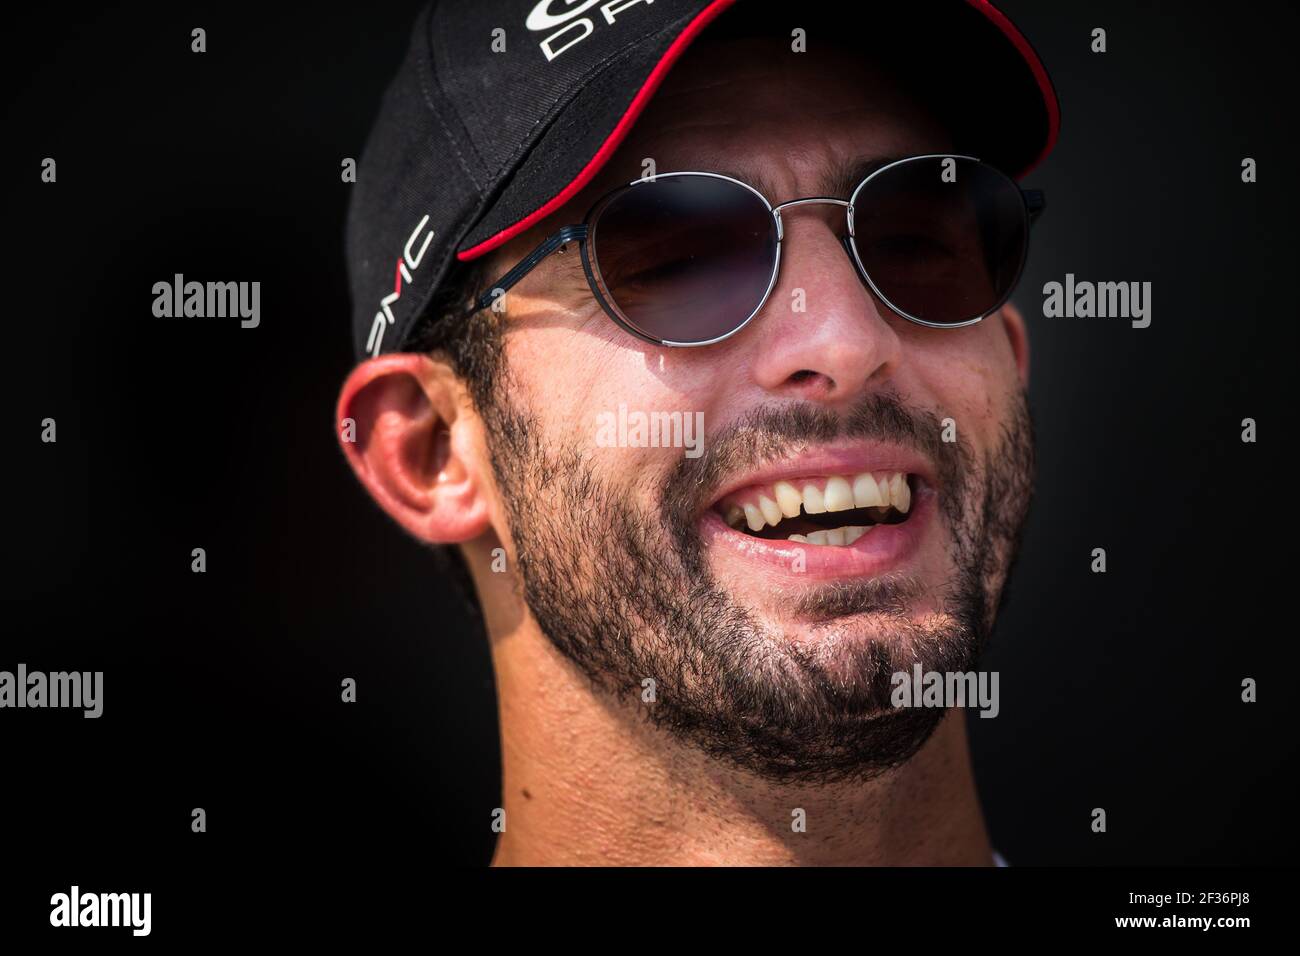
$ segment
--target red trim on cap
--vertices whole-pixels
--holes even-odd
[[[618,123],[602,145],[573,181],[554,197],[532,213],[486,240],[471,248],[457,253],[457,260],[468,261],[484,254],[523,232],[561,207],[591,181],[628,133],[671,67],[694,39],[714,18],[735,2],[735,0],[714,0],[689,23],[668,48],[647,78]]]
[[[1017,178],[1023,177],[1039,165],[1055,146],[1059,135],[1060,119],[1059,102],[1050,78],[1038,55],[1029,42],[1010,20],[988,0],[966,0],[980,10],[1006,37],[1022,56],[1038,84],[1048,116],[1048,134],[1044,145],[1036,157],[1017,174]]]
[[[469,249],[457,253],[458,261],[470,261],[502,245],[559,209],[589,183],[622,142],[672,66],[698,34],[719,14],[734,4],[735,0],[714,0],[689,23],[668,48],[648,76],[622,117],[602,145],[574,179],[550,200],[522,219]],[[1049,128],[1046,143],[1035,159],[1017,175],[1023,176],[1036,167],[1055,145],[1059,130],[1059,104],[1048,74],[1029,42],[1008,19],[987,0],[967,0],[997,27],[1023,57],[1037,82],[1048,113]]]

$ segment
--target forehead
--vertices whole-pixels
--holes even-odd
[[[672,70],[616,154],[579,201],[643,174],[646,159],[654,162],[656,172],[690,169],[724,172],[744,170],[761,171],[772,186],[791,187],[808,180],[824,178],[825,169],[856,165],[861,161],[948,149],[948,137],[942,128],[896,78],[872,63],[870,56],[837,47],[814,53],[792,51],[789,38],[730,38],[709,42],[706,33]]]
[[[838,47],[795,53],[788,37],[727,37],[710,39],[707,30],[673,68],[614,155],[588,185],[548,218],[494,252],[492,267],[510,267],[560,226],[580,222],[594,203],[611,189],[645,175],[650,160],[656,173],[693,170],[729,174],[753,186],[775,203],[799,196],[850,193],[851,171],[870,166],[872,160],[951,150],[950,138],[945,129],[895,75],[874,64],[869,54]]]

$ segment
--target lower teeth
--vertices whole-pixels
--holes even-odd
[[[789,541],[822,545],[845,546],[852,544],[859,538],[870,531],[873,526],[849,526],[813,532],[807,535],[793,534],[788,537]]]

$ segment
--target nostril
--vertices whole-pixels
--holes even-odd
[[[784,383],[785,388],[794,390],[793,394],[805,400],[818,401],[829,400],[834,394],[836,390],[836,383],[834,378],[822,372],[812,369],[804,368],[792,373],[785,378]]]

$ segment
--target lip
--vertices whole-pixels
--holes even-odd
[[[722,487],[711,499],[708,510],[725,497],[752,486],[769,486],[777,481],[834,476],[850,476],[865,472],[902,472],[918,475],[931,490],[936,486],[931,463],[918,453],[898,446],[881,443],[857,443],[840,447],[827,446],[793,458],[770,464],[764,468],[738,477]]]
[[[933,519],[937,500],[936,490],[927,482],[922,482],[913,500],[908,519],[900,524],[877,526],[848,546],[820,545],[760,538],[733,529],[710,507],[700,519],[700,532],[706,547],[722,549],[799,579],[821,579],[851,577],[873,577],[896,569],[916,553]]]

